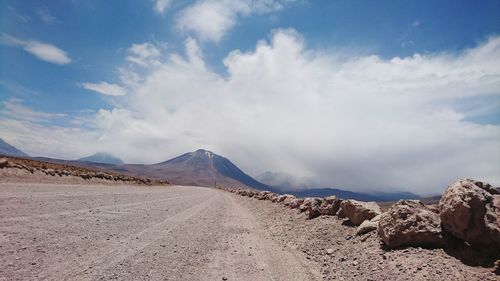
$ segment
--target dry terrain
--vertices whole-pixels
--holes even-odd
[[[412,247],[390,250],[384,248],[375,231],[360,236],[356,235],[356,227],[334,216],[322,216],[310,220],[296,209],[290,209],[267,200],[258,200],[254,198],[242,197],[240,203],[252,212],[261,225],[271,233],[274,241],[288,249],[298,250],[306,254],[307,259],[316,263],[320,267],[322,280],[382,280],[386,281],[409,280],[482,280],[500,280],[492,271],[490,259],[484,260],[475,253],[465,252],[461,250],[427,249],[419,247]]]
[[[321,216],[310,220],[296,209],[285,208],[282,204],[238,195],[218,189],[188,186],[148,185],[148,181],[113,176],[112,180],[100,177],[97,172],[75,170],[59,176],[57,167],[41,167],[34,170],[22,163],[10,163],[0,171],[0,280],[385,280],[499,280],[498,275],[492,274],[492,260],[482,260],[481,256],[461,250],[428,249],[415,247],[388,250],[383,247],[375,231],[356,236],[356,228],[336,216]],[[64,171],[71,168],[64,165]],[[84,178],[80,175],[94,175]]]
[[[2,182],[0,186],[0,274],[0,280],[229,280],[322,280],[316,263],[311,261],[299,250],[284,246],[274,240],[269,229],[258,221],[243,199],[229,193],[208,188],[172,186],[107,185],[18,183]]]

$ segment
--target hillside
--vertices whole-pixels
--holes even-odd
[[[19,157],[29,157],[29,155],[20,150],[6,142],[2,139],[0,137],[0,155],[14,156]]]

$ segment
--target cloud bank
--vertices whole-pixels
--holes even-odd
[[[154,10],[159,13],[162,14],[169,8],[173,1],[174,0],[156,0],[154,4]]]
[[[313,178],[322,185],[355,190],[380,190],[401,189],[423,194],[441,191],[451,181],[464,177],[474,177],[500,185],[500,128],[498,124],[482,124],[470,121],[470,115],[491,114],[480,110],[487,107],[480,100],[498,100],[500,91],[500,37],[494,37],[459,53],[443,53],[386,59],[373,55],[358,56],[335,50],[319,50],[308,48],[299,34],[292,30],[276,30],[268,41],[260,41],[253,51],[245,53],[235,50],[224,59],[227,75],[220,75],[206,66],[196,40],[187,39],[185,54],[147,52],[140,48],[135,51],[148,59],[138,64],[128,59],[120,71],[122,83],[128,87],[128,94],[119,98],[113,110],[101,110],[84,118],[87,129],[58,128],[56,135],[46,135],[54,144],[44,149],[54,156],[75,146],[74,151],[108,151],[130,162],[158,162],[197,148],[205,148],[228,157],[247,172],[254,175],[267,171],[281,171],[299,177]],[[10,139],[18,139],[27,126],[36,131],[41,129],[31,123],[10,124],[8,120],[1,120],[0,129],[10,133]],[[476,108],[464,110],[463,103],[472,99],[478,102]],[[92,140],[90,145],[81,140]]]
[[[183,31],[192,32],[202,41],[211,41],[216,42],[220,41],[227,32],[236,25],[238,17],[244,17],[253,14],[261,14],[276,11],[281,9],[286,5],[295,0],[199,0],[187,7],[177,15],[176,25],[179,30]]]
[[[21,47],[27,52],[33,55],[39,59],[51,63],[61,65],[67,64],[71,62],[71,60],[67,53],[63,50],[53,45],[33,40],[23,40],[12,36],[7,34],[3,34],[0,37],[0,41],[4,44],[9,45],[15,47]]]

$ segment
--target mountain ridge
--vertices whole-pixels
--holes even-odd
[[[76,161],[80,161],[97,163],[106,164],[120,165],[125,164],[125,162],[119,158],[109,153],[105,152],[98,152],[94,154],[92,154],[92,155],[77,159]]]
[[[6,142],[1,138],[0,139],[0,154],[8,156],[23,157],[28,157],[30,156],[26,153],[22,151],[17,148]]]

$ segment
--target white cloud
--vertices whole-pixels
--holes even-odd
[[[154,10],[159,13],[162,14],[170,7],[173,1],[174,0],[156,0],[154,4]]]
[[[160,49],[156,45],[146,42],[142,44],[133,44],[128,50],[129,55],[126,58],[127,61],[137,64],[141,66],[147,66],[148,64],[153,63],[157,60],[160,55]]]
[[[226,32],[236,25],[237,18],[241,16],[247,16],[254,13],[266,13],[282,9],[287,4],[295,1],[291,0],[210,0],[198,0],[193,4],[184,9],[178,14],[176,24],[178,29],[183,31],[194,32],[199,39],[206,41],[212,41],[219,42]]]
[[[60,65],[69,64],[71,60],[65,51],[53,45],[32,40],[24,40],[5,34],[1,34],[0,41],[4,44],[16,47],[22,47],[24,50],[33,55],[41,60],[52,63]]]
[[[0,109],[0,114],[1,114],[9,118],[33,122],[43,122],[52,119],[66,116],[63,114],[56,114],[38,111],[33,110],[30,108],[24,105],[22,100],[14,99],[10,99],[3,102],[3,109]]]
[[[59,20],[51,14],[49,9],[47,8],[41,8],[36,11],[37,16],[41,19],[40,20],[47,24],[54,24],[59,23]]]
[[[226,156],[254,176],[264,171],[282,171],[297,177],[313,178],[322,185],[356,190],[369,189],[404,189],[419,193],[439,192],[451,181],[464,177],[474,177],[500,185],[500,125],[469,122],[469,113],[456,105],[463,100],[480,100],[485,97],[500,98],[500,37],[494,37],[471,49],[458,53],[444,53],[387,59],[376,56],[357,56],[340,51],[319,50],[307,48],[302,38],[294,31],[280,30],[274,33],[270,42],[260,41],[252,52],[233,51],[224,59],[228,75],[221,76],[208,68],[194,39],[186,40],[186,55],[172,54],[160,55],[164,60],[140,73],[127,68],[125,77],[138,77],[129,92],[113,110],[100,110],[92,119],[92,129],[85,131],[65,131],[82,135],[82,140],[65,141],[72,138],[59,131],[56,139],[50,134],[44,135],[59,147],[44,147],[44,151],[70,151],[69,146],[80,152],[91,146],[101,151],[108,151],[128,161],[145,163],[158,162],[197,148],[206,148]],[[0,121],[0,129],[13,139],[20,128],[4,120]]]
[[[101,81],[102,82],[94,83],[80,83],[83,88],[97,92],[101,94],[112,96],[122,96],[126,94],[126,92],[124,88],[118,85],[105,82]]]

